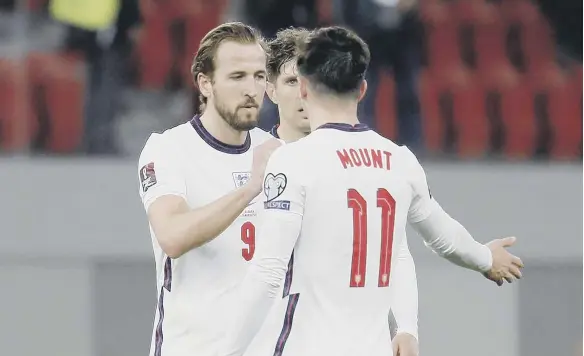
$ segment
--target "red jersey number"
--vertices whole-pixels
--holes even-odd
[[[250,222],[245,222],[241,227],[241,240],[248,246],[242,249],[242,256],[246,261],[250,261],[253,257],[255,250],[255,226]]]
[[[350,281],[350,287],[364,287],[365,285],[368,235],[367,234],[367,202],[357,190],[353,189],[348,189],[347,194],[348,208],[353,209],[353,246]],[[378,287],[387,287],[389,284],[389,278],[391,266],[391,258],[394,233],[395,213],[395,208],[396,204],[395,200],[387,190],[381,188],[377,190],[377,206],[381,211],[381,244],[380,263],[378,279]]]

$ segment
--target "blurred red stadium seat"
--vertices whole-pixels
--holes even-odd
[[[426,1],[421,1],[419,7],[420,17],[423,22],[430,25],[436,25],[445,23],[450,21],[450,10],[446,3],[442,0],[424,0]]]
[[[442,84],[452,95],[453,99],[453,120],[457,135],[457,140],[456,151],[460,158],[476,158],[481,157],[488,153],[490,141],[490,125],[486,116],[485,91],[479,78],[475,74],[462,70],[451,73],[450,80],[446,81]]]
[[[556,159],[573,159],[579,157],[582,149],[582,131],[583,127],[582,116],[582,77],[577,77],[573,75],[554,86],[549,87],[547,91],[548,97],[548,109],[550,121],[552,128],[552,141],[551,156]]]
[[[496,81],[500,80],[500,76],[514,72],[512,65],[506,53],[506,36],[509,25],[499,20],[494,21],[486,24],[479,24],[475,25],[475,48],[477,55],[477,69],[484,82]]]
[[[419,89],[419,93],[421,109],[421,118],[422,122],[423,136],[427,150],[431,153],[440,153],[444,147],[442,147],[445,134],[444,122],[440,116],[439,97],[439,91],[434,77],[429,71],[425,71],[420,74]]]
[[[30,53],[27,59],[27,63],[30,75],[29,82],[31,94],[39,94],[33,98],[33,106],[37,111],[36,113],[40,121],[40,115],[47,115],[48,123],[39,123],[39,127],[43,127],[45,131],[40,139],[45,150],[55,153],[71,153],[79,148],[83,137],[85,90],[85,66],[80,58],[73,55],[53,53]],[[37,110],[47,111],[41,113]]]
[[[453,23],[448,23],[447,24],[432,26],[430,25],[426,25],[427,31],[427,37],[428,55],[429,69],[436,75],[452,69],[462,66],[461,51],[459,44],[459,28],[457,24]]]
[[[167,83],[172,68],[177,68],[183,85],[190,87],[192,83],[190,72],[192,59],[198,48],[200,41],[207,32],[221,23],[221,16],[226,4],[225,0],[212,1],[171,0],[163,2],[152,0],[141,0],[141,7],[145,19],[143,28],[139,32],[136,54],[141,76],[140,84],[141,88],[151,88],[156,89],[163,88]],[[171,38],[171,28],[184,28],[184,36]],[[178,48],[182,48],[181,53],[173,53]]]
[[[526,59],[528,71],[534,73],[555,63],[555,56],[556,50],[550,27],[546,21],[541,20],[521,26],[521,42],[522,50]]]
[[[547,118],[551,127],[552,140],[550,154],[555,159],[572,159],[578,157],[582,148],[582,68],[580,63],[567,71],[553,64],[549,64],[537,71],[529,73],[528,81],[535,91],[545,94],[547,105]]]
[[[31,107],[30,97],[27,82],[27,75],[26,68],[22,61],[3,59],[0,58],[0,148],[4,151],[13,151],[26,149],[35,133],[37,128],[36,123]]]
[[[333,16],[332,11],[332,1],[328,0],[316,0],[316,10],[318,15],[317,15],[319,23],[330,24],[333,22],[332,19]]]
[[[558,86],[562,84],[565,80],[565,74],[561,68],[557,64],[553,63],[549,63],[544,66],[543,64],[538,70],[529,71],[525,77],[525,80],[530,82],[534,87],[540,90],[544,90],[548,88]]]
[[[188,18],[200,13],[210,5],[210,1],[203,1],[181,0],[168,0],[162,3],[166,7],[165,12],[169,19],[184,18]]]
[[[155,18],[164,18],[166,21],[169,17],[169,1],[149,0],[139,0],[139,7],[141,16],[145,22],[147,22]]]
[[[39,11],[41,10],[48,4],[49,0],[26,0],[26,8],[31,11]]]
[[[168,24],[164,16],[146,17],[143,27],[139,30],[137,38],[135,57],[140,74],[139,85],[141,88],[156,89],[163,87],[170,69],[171,62],[170,47],[170,42],[168,36]]]
[[[493,21],[498,15],[498,9],[492,4],[484,0],[459,0],[450,2],[448,8],[452,11],[453,17],[460,22],[477,23],[487,23]]]
[[[572,72],[570,76],[570,80],[576,91],[582,96],[583,90],[583,74],[584,76],[582,63],[576,63],[578,64],[574,64],[571,68]]]
[[[193,84],[193,79],[190,72],[193,58],[197,51],[201,40],[207,33],[221,23],[221,17],[224,10],[225,0],[214,2],[203,2],[197,12],[190,15],[186,20],[186,25],[185,52],[179,63],[182,69],[182,75],[185,87],[191,87]]]
[[[500,13],[505,21],[509,23],[519,23],[523,25],[529,24],[541,20],[539,10],[533,2],[529,0],[504,0],[499,3],[498,6]]]
[[[498,88],[501,95],[501,117],[504,130],[505,141],[502,150],[503,154],[508,158],[518,159],[519,158],[532,158],[536,148],[537,128],[535,119],[534,104],[534,94],[531,86],[526,82],[518,82],[514,85],[510,85]]]
[[[381,78],[377,93],[376,102],[376,115],[378,132],[385,137],[394,140],[398,137],[397,114],[395,84],[393,75],[384,73]]]

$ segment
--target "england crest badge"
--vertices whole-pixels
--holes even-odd
[[[236,189],[237,188],[239,188],[247,183],[252,173],[248,172],[233,172],[232,174]]]

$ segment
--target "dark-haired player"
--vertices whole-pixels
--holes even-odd
[[[399,345],[395,349],[390,341],[386,314],[392,305],[401,271],[392,269],[406,249],[406,223],[411,223],[429,247],[445,258],[461,266],[478,271],[499,284],[521,277],[522,262],[504,248],[514,243],[514,238],[495,240],[486,245],[476,242],[462,225],[448,215],[430,195],[424,171],[414,155],[410,151],[375,133],[357,120],[357,103],[366,91],[365,73],[369,60],[369,52],[365,43],[351,31],[337,27],[318,29],[308,37],[298,57],[301,98],[311,124],[312,134],[303,139],[279,148],[269,160],[264,181],[265,204],[255,257],[244,280],[232,327],[228,329],[226,349],[219,356],[242,355],[261,324],[284,278],[291,253],[294,249],[288,307],[274,355],[331,356],[385,356],[395,354],[404,355]]]
[[[256,128],[260,104],[265,93],[266,77],[266,56],[262,39],[255,29],[241,23],[226,23],[212,30],[202,39],[192,67],[193,78],[201,94],[205,109],[190,121],[159,134],[151,134],[139,158],[140,195],[148,215],[156,264],[158,299],[150,356],[214,356],[221,341],[224,326],[230,318],[227,308],[239,302],[234,292],[244,276],[246,269],[254,255],[258,199],[253,200],[262,192],[264,171],[267,159],[280,142],[262,130]]]
[[[296,68],[297,50],[297,43],[308,36],[309,31],[301,28],[288,28],[278,32],[273,40],[269,42],[269,55],[267,63],[268,80],[267,87],[267,93],[270,99],[278,106],[279,120],[279,124],[273,127],[270,132],[274,137],[279,138],[286,142],[292,142],[304,137],[310,132],[310,124],[301,103],[298,87],[298,73]]]
[[[270,98],[278,107],[280,123],[272,128],[270,132],[275,138],[280,138],[286,142],[293,142],[308,135],[310,131],[310,125],[306,114],[301,104],[300,97],[298,75],[296,66],[298,51],[298,44],[306,39],[310,32],[302,28],[288,28],[279,31],[273,40],[269,42],[269,54],[267,68],[268,76],[267,92]],[[416,274],[413,260],[406,245],[399,260],[400,266],[396,267],[404,271],[399,275],[404,277],[397,284],[394,280],[394,286],[399,284],[390,315],[391,330],[397,332],[397,324],[402,326],[398,329],[402,334],[407,330],[408,334],[417,335],[417,287]],[[281,325],[281,321],[274,321],[270,319],[268,324],[263,326],[262,330],[267,330],[259,334],[258,341],[265,338],[265,332],[270,333],[271,325],[275,322]],[[285,314],[285,310],[280,310],[279,305],[277,310],[270,312],[277,317]],[[283,295],[287,297],[289,284],[284,282]],[[266,344],[273,344],[269,340]]]

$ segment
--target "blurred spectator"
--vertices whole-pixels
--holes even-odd
[[[554,28],[555,36],[561,49],[570,56],[582,62],[582,43],[583,45],[582,31],[583,21],[582,23],[583,0],[538,0],[536,1]]]
[[[11,11],[15,9],[16,5],[16,0],[0,0],[0,11]]]
[[[310,28],[315,27],[317,23],[316,6],[316,0],[290,0],[286,1],[270,0],[230,0],[226,16],[226,20],[236,20],[248,23],[256,27],[261,30],[264,36],[269,37],[275,36],[276,32],[280,29],[292,26]]]
[[[56,19],[69,25],[68,33],[65,42],[65,49],[69,51],[79,51],[84,54],[88,67],[88,86],[85,115],[84,152],[91,154],[118,154],[118,144],[115,137],[116,131],[116,118],[119,112],[121,95],[124,83],[125,65],[131,49],[130,31],[140,20],[138,0],[100,0],[99,4],[88,0],[87,6],[67,6],[68,0],[52,0],[51,7],[53,15]],[[87,15],[92,12],[92,16]]]
[[[398,131],[398,142],[408,145],[412,150],[419,152],[422,147],[422,134],[417,83],[420,66],[422,26],[417,13],[417,0],[334,0],[333,19],[336,23],[344,24],[352,28],[369,44],[371,52],[371,63],[367,74],[368,92],[361,104],[360,111],[360,120],[375,128],[375,103],[382,70],[386,68],[391,68],[395,79],[397,95]],[[378,120],[385,120],[382,116]]]
[[[264,36],[270,38],[274,36],[278,30],[292,26],[297,27],[312,28],[317,25],[317,21],[316,0],[230,0],[226,19],[242,21],[251,24],[260,30]],[[278,123],[278,112],[277,107],[266,96],[260,116],[260,125],[263,129],[268,130]]]

